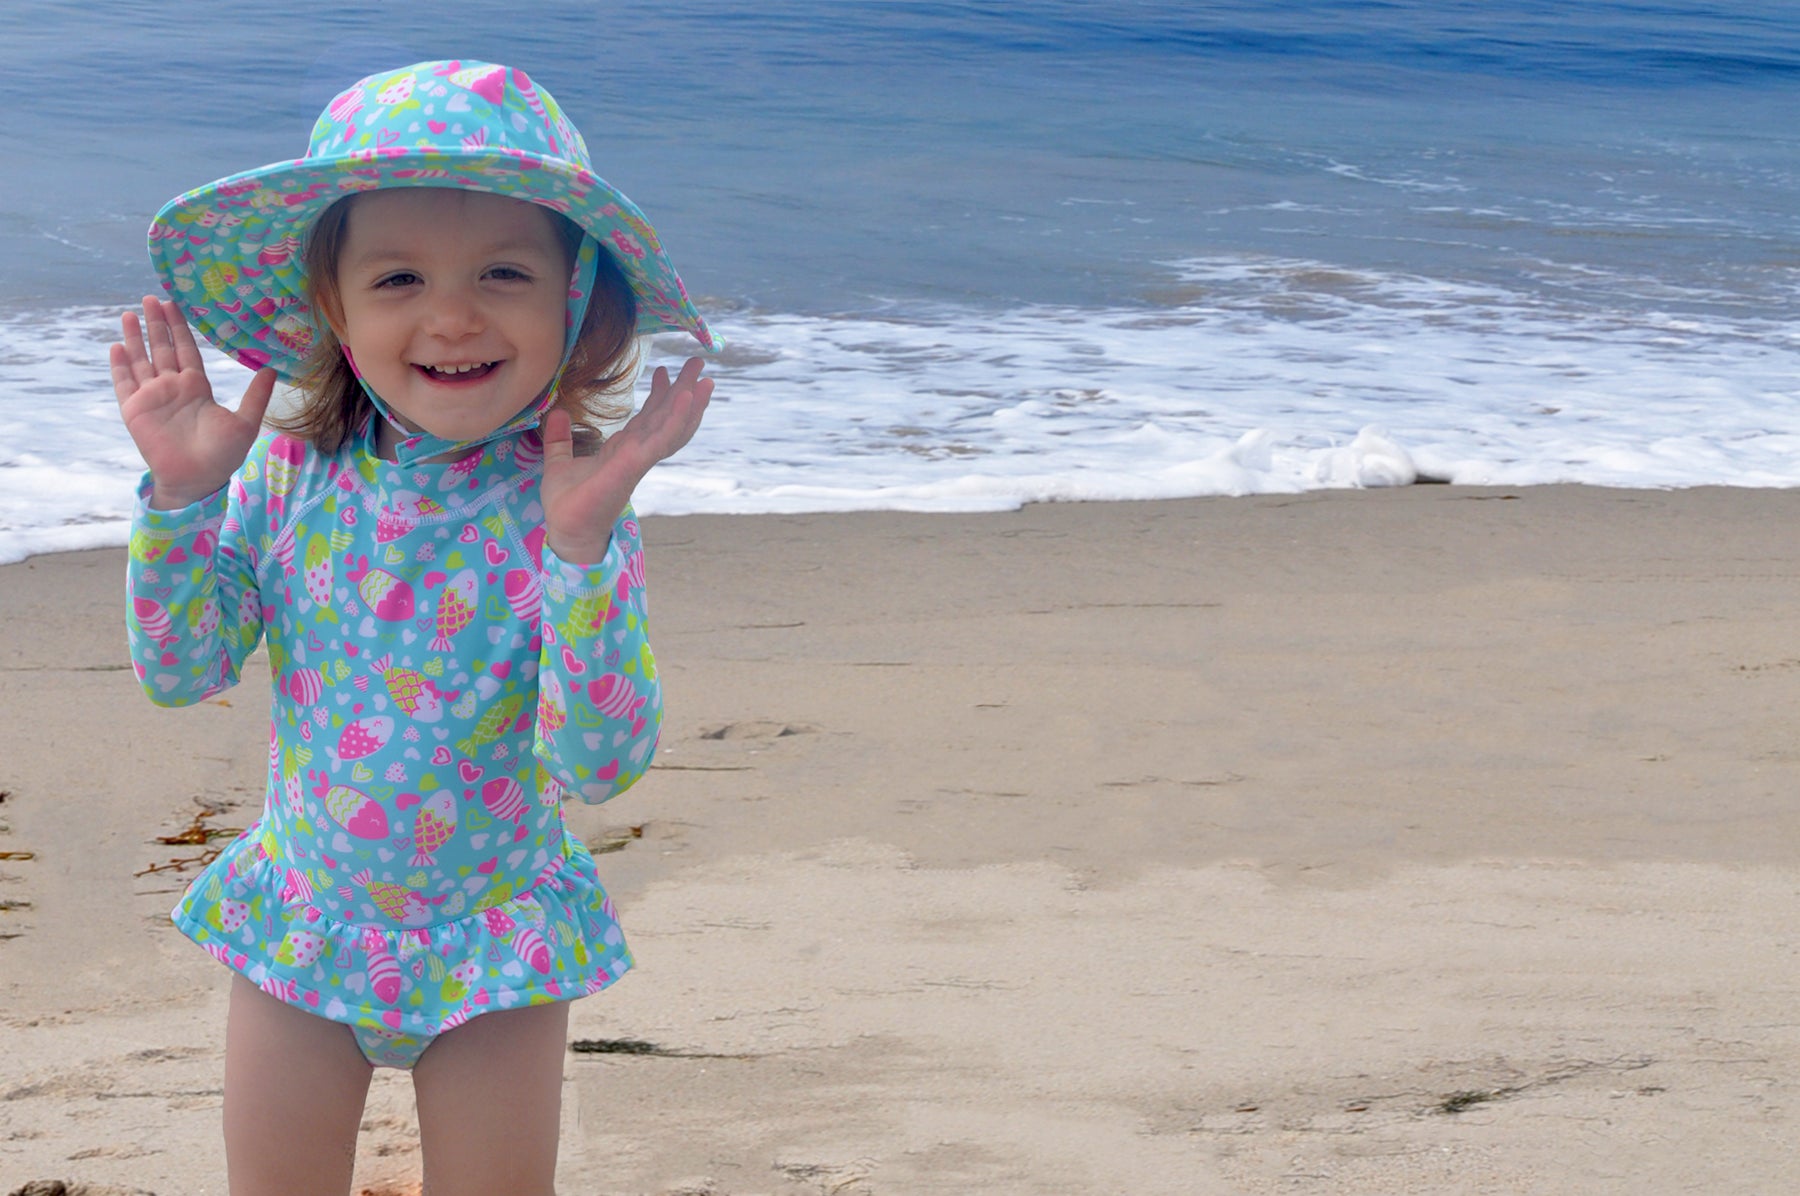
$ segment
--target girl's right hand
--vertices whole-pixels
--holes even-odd
[[[257,370],[235,412],[215,403],[195,339],[177,305],[148,295],[143,299],[143,321],[129,311],[122,316],[123,341],[110,346],[109,357],[115,393],[125,425],[152,474],[151,508],[176,510],[208,497],[224,486],[243,462],[258,435],[278,374],[272,369]]]

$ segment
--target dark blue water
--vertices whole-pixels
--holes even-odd
[[[1315,0],[1308,2],[740,0],[364,3],[316,0],[281,11],[236,0],[0,0],[0,312],[0,557],[122,541],[140,462],[114,416],[104,352],[122,306],[155,285],[141,243],[147,220],[168,197],[221,176],[301,154],[318,109],[361,74],[433,57],[485,58],[524,68],[555,93],[585,133],[600,172],[645,207],[714,325],[731,341],[704,434],[638,490],[643,512],[986,508],[1036,501],[1274,492],[1430,477],[1473,484],[1800,485],[1800,4],[1721,0]],[[243,383],[219,362],[225,393]]]
[[[942,302],[1002,308],[1023,303],[1156,304],[1191,299],[1166,263],[1197,258],[1266,257],[1539,289],[1551,301],[1666,307],[1787,308],[1800,255],[1800,121],[1800,4],[1662,0],[1569,5],[1565,0],[1342,0],[1306,3],[812,1],[527,4],[509,13],[485,0],[379,5],[323,0],[283,12],[221,0],[8,1],[0,21],[0,101],[31,115],[0,130],[0,303],[9,308],[117,299],[145,287],[141,226],[166,197],[217,176],[301,153],[313,116],[339,87],[366,71],[433,56],[482,57],[524,67],[559,96],[586,134],[600,170],[651,213],[693,288],[720,301],[811,312]]]

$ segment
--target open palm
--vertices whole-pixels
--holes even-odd
[[[690,357],[674,380],[661,366],[654,372],[650,393],[641,409],[619,430],[606,438],[592,455],[577,457],[574,453],[569,415],[553,410],[544,421],[545,463],[540,493],[545,512],[546,539],[556,555],[571,564],[595,564],[606,554],[612,527],[626,507],[635,488],[650,469],[685,446],[699,427],[714,388],[714,380],[702,377],[703,361]]]
[[[152,507],[172,510],[203,499],[220,489],[242,463],[256,439],[277,377],[271,368],[257,371],[236,411],[217,405],[192,333],[174,302],[145,296],[142,321],[130,311],[122,315],[122,342],[111,345],[109,355],[113,383],[123,422],[153,475]]]

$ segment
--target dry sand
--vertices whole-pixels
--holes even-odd
[[[640,963],[628,981],[574,1007],[574,1039],[651,1045],[567,1057],[562,1192],[585,1193],[1494,1193],[1789,1193],[1800,1189],[1800,607],[1800,493],[1766,491],[1426,488],[1172,503],[1045,506],[995,515],[648,519],[655,638],[671,697],[659,766],[633,793],[570,818],[600,856]],[[266,671],[220,701],[178,713],[150,707],[122,663],[121,552],[45,557],[0,569],[0,852],[0,921],[0,1194],[33,1180],[66,1180],[70,1193],[223,1193],[218,1094],[227,974],[166,924],[179,873],[133,874],[203,850],[155,842],[190,825],[246,826],[261,803]],[[403,1192],[417,1171],[406,1077],[382,1072],[372,1094],[356,1188]]]

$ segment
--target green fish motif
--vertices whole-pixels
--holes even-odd
[[[612,598],[610,594],[601,594],[581,598],[572,605],[567,627],[570,633],[589,639],[602,627],[610,616],[612,608]]]
[[[469,737],[458,742],[457,747],[466,755],[473,756],[481,747],[494,742],[500,738],[505,728],[517,718],[523,705],[523,695],[515,693],[507,696],[488,708],[476,725]]]
[[[161,558],[168,549],[167,541],[150,535],[142,531],[134,531],[130,537],[129,548],[130,557],[135,561],[153,563]]]
[[[200,280],[209,299],[219,299],[226,295],[235,285],[239,276],[237,268],[229,264],[211,264],[201,271]]]
[[[473,912],[480,912],[504,903],[513,897],[513,885],[507,882],[496,885],[485,893],[476,903],[473,908]]]

